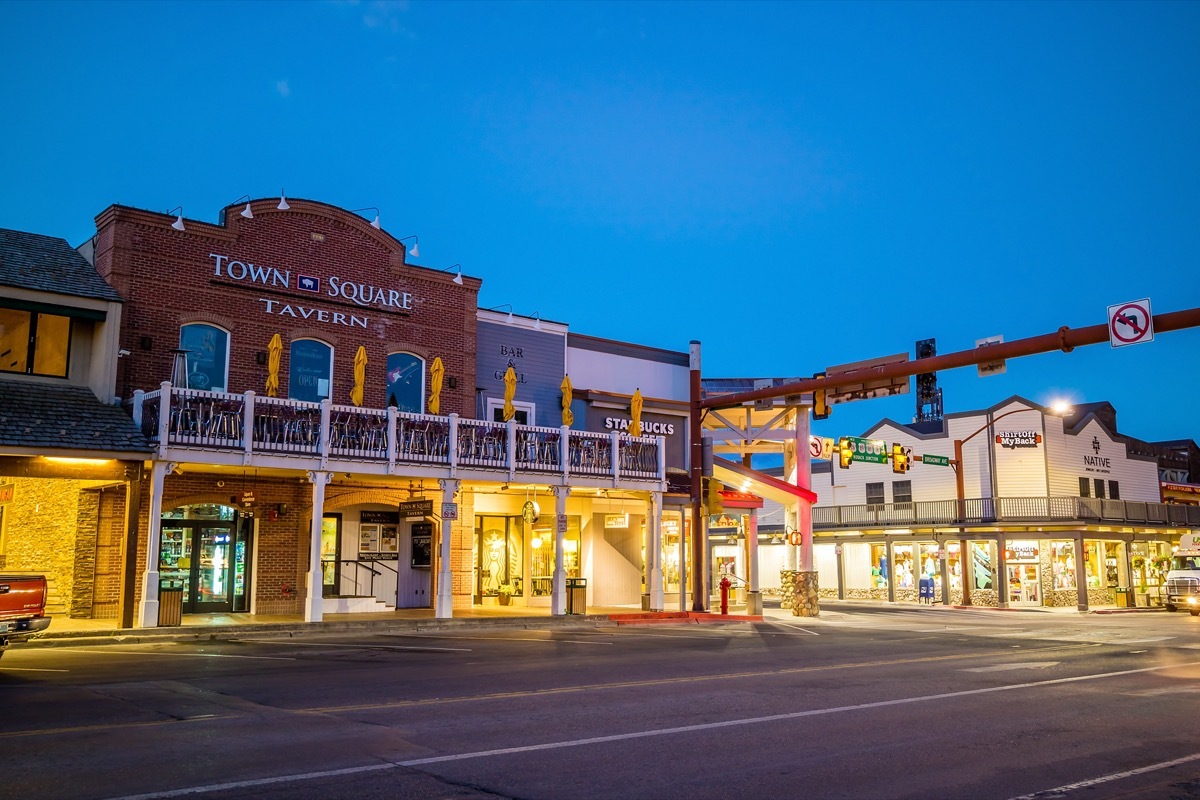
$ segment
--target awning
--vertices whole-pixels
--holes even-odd
[[[793,505],[798,499],[815,505],[817,499],[816,493],[780,480],[732,461],[718,457],[713,457],[713,474],[722,483],[741,487],[746,480],[750,481],[749,491],[785,506]]]

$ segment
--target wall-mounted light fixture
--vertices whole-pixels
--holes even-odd
[[[243,200],[246,200],[246,204],[240,214],[243,218],[253,219],[253,214],[250,205],[250,199],[249,195],[245,195],[242,197],[235,201],[232,205],[239,203]]]
[[[153,349],[153,339],[149,336],[141,336],[139,339],[139,346],[141,350],[149,351]]]
[[[268,356],[267,352],[263,351],[257,351],[255,354],[255,360],[258,365],[265,365],[268,360]]]
[[[378,208],[371,207],[362,208],[353,210],[354,214],[363,211],[375,211],[375,216],[373,221],[371,222],[371,226],[377,230],[381,229],[379,212]]]
[[[408,252],[414,257],[419,257],[418,245],[419,241],[417,235],[410,235],[397,240],[402,243],[408,239],[413,239],[414,243],[411,248],[408,248]]]
[[[182,205],[168,212],[170,214],[178,212],[177,219],[171,225],[172,228],[179,231],[184,231],[185,228],[182,217]]]
[[[501,304],[494,307],[487,308],[484,310],[494,311],[498,311],[499,309],[506,308],[508,309],[508,317],[507,322],[511,324],[513,320],[513,312],[511,304]]]
[[[281,198],[279,203],[277,207],[278,210],[289,210],[290,207],[286,200],[283,189],[281,189]]]
[[[540,331],[542,330],[542,323],[540,317],[539,312],[534,312],[531,316],[534,320],[534,329]]]
[[[442,270],[448,272],[457,268],[457,272],[454,278],[452,279],[455,284],[462,285],[463,281],[462,273],[460,264],[456,264]]]
[[[457,389],[457,380],[455,376],[447,376],[446,381],[449,389]]]

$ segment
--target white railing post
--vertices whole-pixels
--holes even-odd
[[[145,394],[143,390],[138,389],[134,391],[132,401],[132,419],[137,430],[141,432],[143,413],[142,406]]]
[[[515,480],[516,464],[516,426],[515,419],[510,419],[507,424],[507,440],[508,444],[507,451],[507,465],[510,482]]]
[[[657,437],[657,476],[659,481],[665,482],[666,461],[665,446],[665,437],[661,435]]]
[[[243,428],[244,463],[248,465],[251,461],[253,456],[254,422],[254,409],[255,391],[247,390],[244,394],[243,418],[242,422]]]
[[[398,415],[396,406],[387,406],[387,474],[394,474],[398,448]]]
[[[331,407],[332,403],[330,398],[324,398],[321,402],[321,412],[320,435],[319,449],[320,459],[320,469],[324,471],[327,467],[329,455],[331,435]]]
[[[569,477],[569,461],[570,445],[569,438],[571,430],[569,426],[563,425],[560,429],[561,433],[560,438],[560,460],[562,475],[565,482]]]
[[[451,477],[457,477],[458,459],[458,428],[459,416],[456,412],[452,412],[449,416],[449,437],[447,446],[450,472]]]
[[[163,381],[160,385],[160,410],[158,424],[158,453],[159,459],[165,459],[168,445],[170,419],[171,385],[170,381]]]
[[[611,438],[612,477],[616,485],[620,480],[620,452],[619,448],[620,442],[620,435],[616,430],[610,434]]]

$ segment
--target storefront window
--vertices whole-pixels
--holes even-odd
[[[686,558],[686,554],[681,553],[681,544],[686,545],[686,541],[681,539],[681,515],[677,513],[668,513],[663,515],[662,522],[662,530],[661,549],[663,576],[663,587],[665,593],[678,592],[680,588],[681,573],[681,558]]]
[[[992,590],[996,587],[995,574],[995,545],[990,542],[971,542],[968,547],[972,557],[971,570],[974,588],[981,590]]]
[[[947,544],[946,550],[948,571],[950,584],[951,589],[962,589],[962,562],[960,557],[961,549],[958,542],[952,542]]]
[[[871,554],[872,588],[887,588],[889,572],[888,567],[887,546],[882,544],[870,544]]]
[[[1085,554],[1085,567],[1087,584],[1088,588],[1098,588],[1104,585],[1103,580],[1104,570],[1103,543],[1095,541],[1085,542],[1084,550]]]
[[[187,351],[188,375],[188,388],[224,392],[227,388],[227,374],[229,339],[229,333],[212,325],[198,323],[181,326],[179,348]]]
[[[424,411],[424,373],[425,365],[423,360],[409,353],[393,353],[388,355],[386,366],[387,394],[387,405],[396,407],[399,411],[406,412],[420,413]]]
[[[492,517],[478,516],[476,526],[476,593],[478,597],[507,597],[524,595],[522,538],[524,521],[519,517]]]
[[[919,565],[915,562],[913,552],[914,546],[910,544],[898,544],[893,546],[893,553],[895,560],[895,579],[897,588],[907,589],[916,588],[915,576],[920,570]]]
[[[332,348],[323,342],[309,339],[299,339],[292,343],[290,354],[289,398],[302,401],[318,402],[331,396]]]
[[[0,372],[8,372],[59,377],[65,377],[67,373],[71,326],[71,318],[50,314],[0,308]]]
[[[1053,585],[1055,589],[1075,589],[1077,585],[1076,580],[1076,568],[1074,548],[1074,543],[1070,541],[1051,541],[1051,560],[1053,579]]]
[[[542,522],[527,526],[529,537],[531,596],[547,596],[552,594],[555,557],[556,536],[553,524]],[[565,576],[569,578],[581,577],[580,563],[581,537],[579,516],[568,516],[567,530],[564,535],[563,562]]]

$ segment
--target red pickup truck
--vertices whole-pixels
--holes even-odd
[[[48,589],[45,577],[38,575],[0,575],[0,657],[11,641],[25,639],[44,631],[50,624],[51,618],[45,615],[45,609]]]

